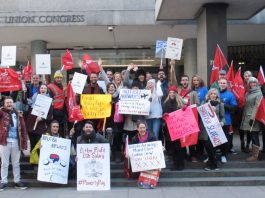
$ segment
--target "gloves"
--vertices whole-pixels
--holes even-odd
[[[249,124],[251,126],[254,124],[254,120],[250,119]]]
[[[219,103],[219,101],[214,100],[216,101],[211,100],[210,102],[211,106],[217,106]]]

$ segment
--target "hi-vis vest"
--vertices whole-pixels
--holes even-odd
[[[53,107],[55,109],[63,109],[64,105],[64,100],[65,98],[63,90],[62,90],[57,86],[53,83],[50,83],[48,86],[49,90],[54,94]]]

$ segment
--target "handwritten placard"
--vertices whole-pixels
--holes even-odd
[[[77,144],[77,191],[100,190],[110,190],[110,148],[109,144]]]
[[[191,108],[189,107],[188,106],[184,112],[182,109],[173,112],[169,114],[165,117],[164,118],[166,122],[170,137],[172,141],[179,139],[190,134],[192,134],[200,131],[199,127],[193,112]]]
[[[214,147],[218,146],[227,142],[227,139],[224,133],[221,125],[215,113],[215,112],[209,103],[207,103],[198,107],[198,111],[200,115],[201,119],[209,137]]]
[[[70,151],[71,141],[68,139],[61,138],[44,135],[42,135],[41,142],[40,158],[39,159],[38,173],[37,180],[42,181],[48,182],[52,183],[67,184],[68,180],[69,163],[70,155]]]
[[[165,162],[164,155],[162,147],[162,142],[160,141],[156,141],[152,142],[137,144],[132,144],[128,146],[129,154],[130,159],[132,168],[132,172],[137,172],[149,170],[164,168],[166,167]]]
[[[111,113],[111,95],[109,94],[104,95],[102,94],[82,94],[81,97],[81,109],[83,116],[84,114],[84,119],[93,119],[110,117]]]
[[[170,37],[168,37],[167,41],[167,45],[166,49],[165,58],[167,58],[176,60],[180,60],[181,58],[182,47],[183,43],[183,39],[174,38]]]

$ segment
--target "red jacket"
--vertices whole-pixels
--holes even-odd
[[[9,113],[5,111],[3,107],[1,108],[0,109],[0,145],[7,145],[7,139],[10,123],[10,118]],[[18,141],[20,150],[26,150],[27,148],[27,144],[28,136],[24,121],[22,112],[20,110],[19,112],[15,110],[15,112],[18,118]]]

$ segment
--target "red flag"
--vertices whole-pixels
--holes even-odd
[[[238,107],[242,108],[244,106],[245,102],[245,91],[244,84],[243,80],[241,76],[241,67],[240,67],[237,72],[235,76],[232,88],[232,90],[231,90],[234,94],[236,98],[238,105]]]
[[[260,85],[263,85],[265,83],[265,79],[263,69],[261,65],[260,67],[257,78],[259,82]]]
[[[67,49],[66,52],[62,57],[62,66],[63,64],[62,69],[65,70],[71,70],[73,67],[74,66],[71,52]]]
[[[83,66],[85,69],[87,74],[89,75],[93,72],[95,73],[99,73],[100,71],[99,65],[95,62],[92,59],[89,55],[85,54],[83,56]]]
[[[232,89],[232,85],[234,81],[234,68],[233,61],[231,61],[231,64],[227,73],[227,79],[230,89]]]
[[[81,112],[80,106],[76,104],[76,97],[71,85],[71,83],[69,83],[67,89],[67,100],[68,116],[68,120],[69,122],[80,121],[84,119],[83,114]]]
[[[0,68],[0,92],[15,91],[21,90],[22,89],[22,85],[20,80],[19,79],[19,74],[16,73],[13,69],[9,68]]]
[[[217,45],[215,53],[213,65],[211,75],[210,81],[210,85],[219,79],[219,71],[222,70],[223,67],[228,64],[226,59],[223,54],[219,46],[220,45]]]
[[[256,119],[261,122],[261,123],[265,125],[265,100],[263,96],[262,98],[257,111],[256,114]]]
[[[32,69],[32,67],[30,63],[29,64],[29,60],[27,64],[25,67],[24,67],[22,72],[24,79],[25,82],[30,81],[31,81]]]

